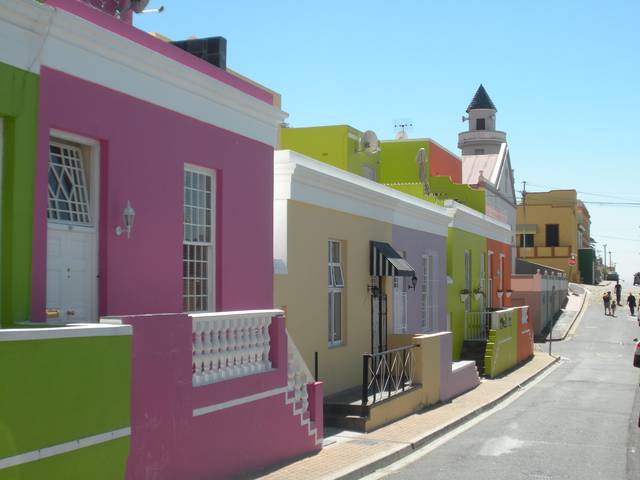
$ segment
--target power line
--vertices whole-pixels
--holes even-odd
[[[620,196],[620,192],[615,192],[619,195],[610,195],[609,192],[602,192],[598,193],[581,191],[576,190],[576,193],[584,195],[598,196],[603,197],[616,199],[623,200],[628,200],[630,199]],[[543,185],[527,182],[529,185],[541,188],[546,188],[552,190],[568,190],[561,188],[555,188],[547,185]],[[632,195],[637,196],[639,192],[629,192],[628,195]]]

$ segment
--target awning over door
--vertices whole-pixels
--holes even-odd
[[[537,232],[537,224],[518,224],[516,227],[516,233],[521,234],[536,234]]]
[[[387,243],[370,241],[370,274],[373,276],[402,276],[413,277],[415,274],[415,270],[404,258]]]

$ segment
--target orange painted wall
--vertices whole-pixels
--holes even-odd
[[[461,161],[457,156],[453,155],[431,140],[429,143],[429,170],[430,176],[449,176],[456,183],[462,183],[462,174]]]
[[[511,250],[510,245],[493,240],[487,238],[487,259],[491,258],[491,274],[493,279],[492,284],[492,306],[497,309],[500,304],[497,292],[500,289],[499,274],[500,253],[504,255],[502,258],[503,266],[503,291],[511,290],[511,278],[510,274],[511,264]],[[511,299],[507,297],[505,292],[502,298],[504,308],[511,306]],[[488,252],[494,252],[489,258]]]
[[[531,315],[527,315],[527,320],[524,324],[522,321],[523,313],[529,309],[525,307],[518,310],[518,331],[517,339],[518,337],[517,350],[517,362],[520,363],[529,358],[533,353],[533,326],[531,318]]]

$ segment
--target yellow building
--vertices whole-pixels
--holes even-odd
[[[570,281],[575,282],[588,281],[593,272],[587,272],[588,262],[583,262],[583,258],[591,258],[593,250],[590,244],[590,217],[585,205],[578,199],[576,190],[554,190],[546,192],[527,192],[517,209],[517,257],[565,271]],[[580,267],[586,270],[581,272]]]

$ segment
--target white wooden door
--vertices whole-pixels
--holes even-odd
[[[95,232],[77,227],[70,230],[66,226],[50,224],[48,230],[47,255],[47,288],[46,301],[48,309],[55,309],[59,311],[59,316],[56,320],[64,322],[77,322],[84,323],[97,321],[95,310],[95,294],[97,281],[94,267],[95,251]]]

